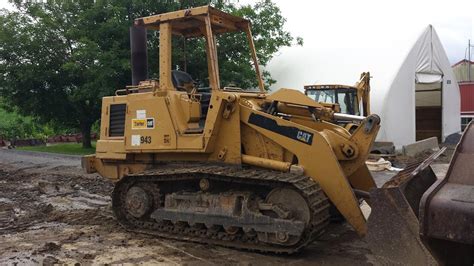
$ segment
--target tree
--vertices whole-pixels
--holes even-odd
[[[92,124],[100,118],[101,98],[113,94],[116,89],[125,87],[131,81],[129,57],[129,29],[135,18],[160,13],[208,4],[207,0],[182,1],[124,0],[70,1],[30,1],[14,0],[15,11],[2,10],[0,14],[0,88],[0,94],[7,103],[16,107],[22,114],[35,116],[44,122],[54,123],[63,126],[80,129],[83,135],[83,147],[91,147],[90,132]],[[225,1],[210,1],[215,6],[253,21],[253,29],[256,47],[261,65],[265,65],[280,47],[291,45],[293,38],[289,33],[283,30],[284,20],[278,8],[269,0],[258,1],[254,6],[246,5],[239,7]],[[219,58],[226,58],[220,65],[222,83],[238,83],[243,87],[255,86],[256,82],[252,70],[247,46],[242,43],[243,39],[229,36],[218,37]],[[197,77],[202,77],[208,74],[204,57],[194,61]],[[156,38],[150,38],[151,51],[150,58],[157,58]],[[274,81],[269,74],[264,72],[267,87]],[[198,49],[190,49],[192,54],[202,52]],[[151,61],[150,66],[157,70],[156,65]]]

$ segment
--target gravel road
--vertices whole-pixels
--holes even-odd
[[[298,254],[288,256],[254,253],[207,245],[181,242],[128,232],[119,226],[112,215],[110,195],[114,184],[94,174],[90,175],[84,174],[80,167],[80,157],[10,150],[0,150],[0,265],[9,264],[52,264],[57,263],[80,264],[194,264],[201,265],[218,264],[269,265],[280,264],[315,265],[368,265],[377,264],[366,243],[345,223],[331,224],[322,238]]]

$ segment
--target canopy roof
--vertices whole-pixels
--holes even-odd
[[[319,90],[336,89],[358,89],[354,86],[345,85],[337,84],[320,84],[316,85],[305,85],[304,88],[306,90]]]
[[[136,19],[134,23],[136,27],[142,25],[149,29],[154,29],[159,30],[159,24],[169,22],[172,24],[173,34],[180,35],[187,37],[198,37],[204,35],[202,29],[204,23],[205,17],[209,16],[212,27],[212,31],[217,34],[221,33],[243,31],[246,26],[248,25],[249,21],[240,17],[229,14],[209,6],[203,6],[194,8],[165,13]]]

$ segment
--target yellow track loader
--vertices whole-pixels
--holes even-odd
[[[116,182],[112,197],[112,208],[117,219],[128,230],[170,238],[251,250],[280,253],[292,253],[306,246],[323,233],[329,222],[329,207],[333,205],[360,236],[367,234],[367,222],[359,206],[359,198],[368,196],[375,184],[365,164],[369,150],[379,129],[380,120],[377,115],[358,117],[360,123],[352,133],[338,125],[348,115],[335,113],[296,90],[281,89],[273,93],[266,93],[260,71],[249,21],[223,12],[208,6],[199,7],[136,19],[131,29],[132,85],[117,91],[115,96],[103,97],[100,140],[96,144],[96,154],[82,157],[83,168],[89,173],[95,172]],[[219,35],[240,34],[241,38],[246,38],[255,71],[257,89],[221,86],[217,53]],[[177,36],[189,40],[203,40],[207,62],[208,86],[199,86],[188,72],[172,69],[172,39]],[[159,80],[147,79],[147,31],[159,30]]]

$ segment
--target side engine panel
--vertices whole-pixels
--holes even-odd
[[[128,104],[126,121],[125,124],[125,146],[126,150],[134,151],[149,150],[153,149],[162,150],[175,150],[177,147],[177,140],[174,126],[164,97],[155,97],[150,94],[150,97],[144,97],[138,94],[133,95],[129,95],[127,103]]]

